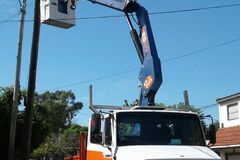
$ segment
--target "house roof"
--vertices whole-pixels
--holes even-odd
[[[240,125],[237,126],[224,128],[220,128],[217,130],[216,137],[216,144],[215,142],[214,147],[223,146],[225,146],[240,145]]]
[[[217,101],[217,103],[222,103],[236,98],[240,98],[240,91],[239,93],[233,94],[225,97],[219,98],[215,101]]]

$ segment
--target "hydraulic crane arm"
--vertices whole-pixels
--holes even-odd
[[[151,27],[147,10],[136,2],[135,0],[88,0],[94,3],[96,3],[124,12],[130,29],[130,33],[138,54],[140,60],[142,64],[139,75],[139,79],[142,83],[141,87],[141,91],[139,99],[139,106],[147,106],[154,105],[155,103],[154,99],[157,92],[162,82],[161,62],[160,61],[155,44],[153,35]],[[137,22],[139,27],[139,35],[134,28],[128,14],[130,13],[135,13],[137,18]]]
[[[140,32],[140,36],[139,39],[143,52],[143,57],[144,57],[142,65],[139,76],[139,79],[142,83],[142,87],[139,100],[139,104],[140,106],[153,105],[155,104],[154,100],[156,92],[157,92],[162,82],[162,77],[161,64],[157,51],[151,27],[147,10],[143,7],[139,5],[138,6],[136,10],[136,15],[138,20]],[[129,32],[136,32],[133,30]],[[141,53],[138,52],[139,56]],[[134,42],[134,37],[133,40]]]

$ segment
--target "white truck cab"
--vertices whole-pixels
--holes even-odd
[[[116,110],[103,114],[94,113],[91,118],[89,124],[89,134],[87,142],[86,157],[87,160],[220,160],[219,156],[206,146],[205,139],[201,125],[200,119],[196,113],[179,111],[175,111],[151,109],[142,109],[141,107],[134,109],[120,110]]]

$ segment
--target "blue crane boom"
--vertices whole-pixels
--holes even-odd
[[[139,106],[150,106],[155,104],[155,96],[162,82],[162,78],[161,63],[160,59],[159,59],[155,43],[147,10],[134,0],[89,0],[91,2],[106,6],[116,10],[124,12],[127,21],[130,29],[130,33],[137,52],[142,65],[140,71],[139,75],[139,79],[141,82],[141,90],[139,100]],[[129,13],[135,13],[137,18],[137,23],[139,27],[139,33],[135,30],[129,17]]]

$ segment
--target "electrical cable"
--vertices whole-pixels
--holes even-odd
[[[185,54],[175,57],[164,60],[163,63],[169,62],[172,61],[186,57],[202,53],[206,52],[206,51],[214,49],[220,47],[233,43],[240,41],[240,38],[235,38],[237,39],[228,40],[230,41],[226,41],[222,43],[221,43],[208,47],[195,51]]]
[[[74,83],[63,86],[52,88],[48,89],[48,91],[50,90],[54,90],[64,88],[70,87],[82,84],[85,84],[91,82],[105,79],[118,76],[121,75],[135,71],[139,70],[135,68],[136,69],[130,69],[122,72],[114,73],[112,74],[99,77],[87,80]],[[43,90],[41,91],[37,91],[40,92],[44,92],[47,90]]]
[[[236,38],[236,39],[231,40],[208,47],[195,51],[175,57],[167,59],[162,61],[162,63],[167,63],[171,61],[178,60],[186,57],[195,55],[200,54],[204,52],[209,51],[209,50],[224,46],[228,45],[232,43],[239,42],[240,40],[240,38]],[[133,72],[139,70],[138,68],[133,68],[128,70],[116,73],[115,73],[108,75],[102,76],[87,80],[74,83],[66,85],[53,88],[47,89],[49,90],[53,90],[60,89],[64,88],[71,87],[96,81],[109,78],[114,77],[128,73]],[[47,90],[42,90],[38,92],[43,92]],[[207,54],[211,54],[210,52]]]
[[[215,103],[213,104],[208,105],[200,107],[198,108],[200,109],[206,109],[210,108],[215,107],[219,104]]]
[[[240,6],[239,2],[238,4],[234,4],[222,5],[206,7],[195,8],[187,9],[173,10],[167,11],[163,11],[149,12],[149,15],[154,15],[167,14],[178,13],[191,12],[200,11],[218,9],[233,7],[238,7]],[[122,15],[112,15],[100,16],[96,16],[82,17],[76,18],[60,19],[56,19],[59,20],[71,20],[69,19],[82,20],[97,19],[101,19],[114,18],[125,17],[125,16],[121,14]],[[9,20],[6,22],[19,22],[19,20]],[[25,20],[25,22],[33,22],[33,20]],[[0,21],[0,23],[3,22],[5,21]]]
[[[200,11],[207,10],[218,9],[223,8],[234,7],[238,7],[240,6],[239,2],[238,4],[234,4],[222,5],[215,6],[205,7],[198,8],[186,9],[179,10],[163,11],[153,12],[149,13],[149,15],[160,14],[165,14],[176,13],[187,12],[191,12]]]
[[[0,28],[4,27],[6,24],[7,23],[9,23],[11,19],[12,19],[19,15],[21,13],[19,12],[10,17],[5,20],[1,21],[0,22]],[[19,20],[18,21],[19,23]]]

